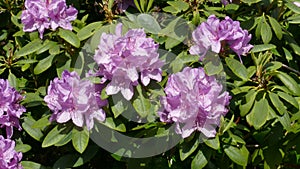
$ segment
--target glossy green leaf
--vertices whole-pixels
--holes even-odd
[[[24,122],[22,124],[22,128],[33,138],[38,141],[40,141],[43,136],[43,134],[41,130],[37,128],[34,128],[32,127],[36,121],[31,117],[27,116],[29,117],[24,117]]]
[[[173,7],[179,12],[181,11],[185,11],[189,8],[189,4],[187,2],[181,1],[168,1],[167,3]]]
[[[272,17],[268,16],[269,20],[269,21],[274,32],[278,39],[281,40],[282,38],[282,31],[281,26],[278,22],[277,20]]]
[[[291,2],[287,2],[289,3],[285,3],[286,8],[287,7],[294,12],[298,14],[300,14],[300,8]]]
[[[263,16],[262,20],[261,31],[262,42],[263,40],[264,44],[268,44],[271,40],[272,38],[272,31],[270,25],[267,23],[265,18]]]
[[[247,115],[248,113],[251,109],[253,105],[255,99],[258,92],[254,90],[250,90],[245,96],[245,100],[246,102],[245,104],[241,104],[239,107],[240,111],[240,115],[243,116]]]
[[[29,43],[24,46],[18,51],[15,54],[15,58],[17,58],[31,54],[39,50],[43,45],[42,46],[42,41],[39,39],[37,39]]]
[[[274,71],[282,67],[282,63],[277,61],[273,61],[268,63],[265,65],[265,71],[270,72]]]
[[[30,161],[22,161],[21,164],[23,168],[24,169],[47,169],[47,168],[38,163],[37,163]]]
[[[272,44],[262,44],[260,45],[254,45],[254,46],[251,51],[252,52],[254,53],[259,52],[265,51],[273,49],[277,48],[276,47],[276,46]]]
[[[53,145],[57,143],[65,137],[66,137],[67,133],[72,131],[70,131],[66,126],[64,126],[56,125],[46,136],[43,141],[42,146],[43,147],[48,147]]]
[[[216,150],[218,150],[220,148],[220,144],[219,137],[217,134],[215,138],[208,139],[204,141],[205,144],[210,147]]]
[[[122,123],[121,122],[116,120],[116,123],[113,118],[109,117],[107,117],[104,123],[101,123],[104,125],[108,127],[117,131],[124,132],[126,132],[126,126]]]
[[[201,169],[205,167],[208,163],[208,161],[201,150],[199,150],[197,154],[192,161],[191,165],[191,169]]]
[[[72,142],[73,146],[79,153],[83,153],[88,145],[89,139],[89,133],[87,129],[85,128],[81,129],[83,130],[76,129],[78,128],[73,128],[72,133]]]
[[[146,30],[145,31],[152,33],[157,34],[161,31],[161,27],[160,26],[153,16],[152,16],[148,14],[141,14],[139,15],[138,15],[137,19],[137,23],[142,27]]]
[[[50,115],[45,115],[47,116],[42,117],[38,120],[32,125],[33,128],[37,128],[42,129],[50,125],[51,123],[49,119]]]
[[[179,153],[181,161],[183,161],[188,157],[198,148],[199,144],[199,139],[195,138],[197,139],[194,139],[188,142],[184,142],[181,144],[180,145],[179,149]]]
[[[261,100],[257,101],[255,101],[254,105],[251,112],[246,117],[247,122],[251,125],[254,126],[255,129],[258,129],[264,125],[267,120],[268,115],[268,111],[269,105],[267,100],[263,98]]]
[[[299,105],[296,99],[290,95],[286,93],[282,92],[278,92],[278,96],[280,97],[292,105],[296,108],[299,109]]]
[[[234,162],[242,166],[247,166],[248,160],[249,152],[245,146],[243,146],[240,148],[238,148],[233,146],[227,145],[229,146],[224,146],[224,150],[227,156]]]
[[[94,22],[89,24],[81,29],[77,34],[78,37],[80,41],[84,40],[92,36],[95,32],[96,31],[102,27],[103,23],[101,21],[99,22]]]
[[[54,59],[55,55],[49,55],[49,56],[39,61],[37,65],[35,66],[34,70],[34,74],[36,74],[36,75],[40,74],[45,71],[49,68],[51,67],[53,59]]]
[[[60,27],[58,34],[60,37],[73,46],[77,48],[81,47],[80,46],[80,40],[76,34],[69,30],[61,29]]]
[[[280,79],[283,83],[291,92],[292,93],[297,96],[300,96],[300,87],[296,81],[290,76],[287,74],[283,72],[278,72],[276,75],[276,77]]]
[[[279,114],[282,115],[287,113],[287,112],[284,105],[279,98],[277,94],[273,93],[270,92],[269,95],[271,101],[273,105],[276,109]]]
[[[236,60],[228,57],[225,60],[227,65],[231,70],[233,73],[239,77],[244,81],[248,80],[248,73],[246,68],[243,64]]]
[[[151,106],[150,100],[145,98],[143,95],[142,90],[140,85],[139,84],[136,88],[139,94],[137,98],[133,101],[133,106],[134,108],[137,112],[142,118],[146,117],[150,112]]]
[[[27,144],[16,144],[15,149],[16,152],[20,152],[25,153],[31,150],[31,146]]]

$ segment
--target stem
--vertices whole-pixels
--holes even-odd
[[[283,67],[295,73],[299,76],[300,76],[300,72],[284,64],[282,64],[282,68]]]

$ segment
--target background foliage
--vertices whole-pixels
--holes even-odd
[[[88,0],[66,1],[71,4],[79,11],[77,18],[73,23],[73,31],[60,29],[45,32],[44,39],[40,39],[37,32],[27,33],[23,32],[20,17],[24,4],[24,0],[0,0],[0,77],[9,80],[10,84],[27,96],[22,103],[27,109],[21,120],[23,130],[13,136],[17,143],[16,150],[23,152],[22,166],[26,169],[51,168],[134,168],[190,168],[194,169],[203,168],[270,168],[300,168],[300,162],[300,105],[300,45],[300,8],[289,0],[236,0],[225,6],[218,0],[205,1],[201,0],[182,0],[172,1],[134,0],[135,7],[130,7],[124,14],[117,9],[117,4],[112,0]],[[177,146],[162,154],[154,157],[142,159],[133,159],[120,157],[110,153],[99,147],[89,139],[89,132],[85,129],[74,127],[72,123],[62,124],[48,122],[51,113],[43,99],[50,81],[55,77],[60,76],[62,71],[66,69],[75,71],[84,74],[85,66],[90,65],[93,56],[93,52],[97,47],[101,33],[113,30],[115,21],[131,13],[140,13],[139,17],[145,22],[135,22],[131,20],[123,20],[127,28],[144,27],[145,31],[165,50],[177,55],[168,59],[169,55],[165,55],[168,64],[164,71],[178,72],[186,65],[198,64],[198,59],[188,54],[189,42],[184,41],[188,34],[180,28],[180,21],[171,21],[164,23],[157,22],[148,12],[162,12],[182,18],[192,25],[197,26],[213,13],[221,19],[228,15],[234,20],[240,21],[242,28],[248,30],[252,35],[251,43],[254,47],[249,55],[242,58],[243,64],[239,62],[238,57],[232,53],[224,53],[220,56],[223,67],[226,73],[226,87],[232,97],[228,114],[222,120],[216,137],[200,143],[198,138],[199,132],[183,140]],[[120,102],[106,109],[107,117],[105,124],[111,128],[132,136],[143,136],[166,135],[167,125],[158,122],[141,125],[129,121],[120,115],[127,108]],[[153,119],[157,110],[156,104],[149,101],[149,92],[142,91],[137,88],[133,105],[140,116]],[[215,74],[219,72],[209,72],[217,67],[205,67],[209,74]],[[159,97],[163,89],[156,90],[157,95],[150,97]],[[171,31],[175,35],[168,35]],[[160,85],[164,85],[166,78]],[[141,104],[148,105],[141,108]]]

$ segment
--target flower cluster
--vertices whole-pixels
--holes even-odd
[[[161,73],[161,67],[163,66],[163,62],[159,60],[158,46],[152,38],[147,38],[145,33],[143,29],[132,29],[127,32],[124,36],[121,35],[122,31],[122,24],[118,24],[116,28],[116,34],[109,34],[103,33],[100,40],[100,43],[96,52],[94,58],[99,67],[99,71],[98,73],[102,78],[102,84],[108,80],[110,81],[106,89],[107,94],[111,95],[121,92],[125,99],[130,100],[133,95],[133,86],[138,85],[140,79],[143,85],[147,86],[150,82],[151,78],[157,81],[161,81],[162,78]]]
[[[20,162],[22,158],[22,154],[21,152],[17,152],[14,150],[15,146],[15,142],[9,139],[5,139],[1,134],[0,137],[0,168],[3,169],[21,169],[23,168],[20,163]]]
[[[194,55],[200,55],[200,60],[203,60],[207,51],[211,49],[214,53],[220,53],[225,48],[225,44],[229,45],[229,46],[239,57],[242,55],[246,55],[253,46],[249,43],[251,39],[251,34],[248,34],[248,30],[244,30],[240,27],[240,23],[238,21],[234,21],[227,16],[224,20],[220,21],[215,15],[208,16],[207,22],[204,22],[194,30],[192,34],[193,40],[195,44],[190,48],[189,52]]]
[[[22,154],[21,152],[17,152],[14,150],[15,146],[15,142],[9,139],[5,139],[1,134],[0,137],[0,168],[3,169],[21,169],[23,168],[20,163],[20,162],[22,158]]]
[[[41,40],[43,38],[43,34],[45,30],[50,28],[55,31],[58,27],[62,27],[63,29],[72,30],[72,26],[70,22],[71,21],[75,20],[77,16],[77,10],[73,7],[67,7],[65,0],[26,0],[25,2],[25,6],[26,10],[23,11],[21,16],[21,20],[24,25],[23,29],[25,33],[26,32],[31,32],[37,30],[39,31]]]
[[[94,125],[94,118],[100,121],[104,121],[106,116],[104,111],[100,108],[107,104],[107,100],[101,100],[100,95],[103,86],[97,86],[93,84],[88,80],[81,80],[76,72],[63,71],[61,79],[57,78],[50,82],[48,89],[48,93],[44,99],[48,106],[53,112],[53,113],[50,119],[52,121],[56,121],[59,123],[65,123],[71,119],[76,126],[83,127],[85,121],[88,130],[92,129]]]
[[[222,92],[223,88],[221,84],[219,84],[214,76],[207,76],[205,73],[203,68],[191,68],[187,67],[181,72],[179,72],[170,76],[168,80],[167,84],[165,88],[166,97],[163,97],[161,101],[163,106],[163,110],[158,113],[161,121],[170,123],[173,122],[176,124],[176,133],[181,134],[183,138],[187,137],[197,130],[203,133],[207,137],[214,137],[216,133],[215,129],[219,125],[220,117],[227,114],[228,110],[226,107],[229,103],[230,97],[228,92]]]
[[[8,81],[3,79],[0,79],[0,127],[6,127],[6,134],[8,138],[11,138],[13,134],[13,127],[15,127],[20,130],[22,129],[19,123],[19,119],[20,117],[26,110],[23,106],[18,103],[24,98],[14,89],[14,88],[10,86]]]

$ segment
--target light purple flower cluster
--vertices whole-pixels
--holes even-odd
[[[8,138],[11,138],[13,134],[13,127],[15,127],[19,130],[21,130],[22,129],[19,123],[19,119],[20,117],[26,110],[21,104],[20,106],[20,102],[23,98],[14,88],[10,86],[8,80],[0,79],[0,126],[1,128],[6,127],[6,134]]]
[[[249,43],[251,39],[251,34],[248,34],[248,30],[244,30],[240,27],[240,23],[238,21],[234,21],[227,16],[224,20],[220,21],[215,15],[208,16],[207,22],[204,22],[194,30],[192,34],[193,40],[195,44],[190,48],[189,52],[194,55],[200,55],[200,60],[202,61],[206,54],[209,49],[216,53],[220,53],[224,48],[226,44],[238,55],[241,60],[240,55],[246,55],[253,46]]]
[[[186,67],[183,71],[172,75],[169,78],[165,89],[166,97],[163,97],[161,101],[164,109],[158,113],[161,121],[169,123],[174,122],[176,125],[176,133],[181,134],[183,138],[190,136],[193,132],[197,130],[204,134],[207,137],[214,137],[216,133],[216,127],[219,125],[220,117],[225,115],[229,111],[226,107],[229,103],[230,97],[228,92],[222,92],[223,88],[221,84],[219,84],[214,76],[207,76],[203,68],[194,68]]]
[[[26,0],[25,2],[25,6],[26,10],[23,11],[21,16],[21,20],[24,25],[23,30],[23,31],[27,32],[31,32],[37,30],[39,31],[41,40],[43,38],[43,34],[45,30],[50,28],[55,31],[58,27],[62,27],[63,29],[72,30],[72,26],[70,22],[76,19],[78,11],[73,7],[67,7],[66,2],[65,0]]]
[[[15,142],[9,139],[5,139],[1,134],[0,137],[0,168],[3,169],[21,169],[23,168],[20,163],[20,162],[22,158],[22,154],[21,152],[17,152],[14,150],[15,146]]]
[[[83,127],[85,121],[85,124],[89,130],[93,128],[94,124],[94,119],[97,119],[99,121],[104,121],[106,117],[105,113],[102,108],[104,106],[107,104],[107,100],[101,100],[100,96],[102,88],[102,86],[96,86],[88,80],[81,80],[76,72],[63,71],[61,79],[57,78],[50,82],[48,89],[48,93],[44,99],[48,106],[53,112],[50,121],[56,121],[59,123],[65,123],[71,119],[76,126]]]
[[[99,45],[94,58],[99,67],[98,75],[102,76],[102,84],[108,80],[110,81],[106,89],[106,93],[109,95],[117,94],[120,90],[125,99],[130,100],[133,95],[133,86],[138,85],[140,79],[143,85],[146,86],[149,84],[151,79],[153,79],[160,82],[162,78],[161,73],[161,67],[163,66],[163,62],[159,60],[158,48],[158,44],[156,44],[152,38],[147,38],[145,33],[143,29],[132,29],[127,32],[124,36],[121,35],[122,31],[122,24],[118,24],[116,28],[116,34],[109,34],[103,33],[101,37]]]

